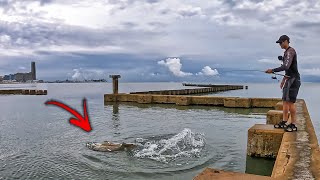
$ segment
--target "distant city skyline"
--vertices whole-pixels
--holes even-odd
[[[31,64],[31,72],[23,73],[19,72],[15,73],[7,74],[3,76],[2,75],[1,81],[13,81],[22,82],[35,81],[36,79],[36,67],[35,62],[32,61]]]

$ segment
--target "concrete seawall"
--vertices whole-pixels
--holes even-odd
[[[147,94],[164,95],[188,95],[195,94],[208,93],[224,91],[235,90],[244,89],[244,87],[243,86],[223,85],[219,85],[213,86],[207,85],[209,86],[201,86],[206,88],[185,89],[173,90],[169,90],[151,91],[133,92],[129,93],[132,94]]]
[[[302,179],[320,179],[320,151],[317,138],[306,104],[304,100],[298,100],[296,104],[297,110],[297,120],[298,132],[286,132],[282,129],[273,129],[273,123],[279,122],[282,118],[281,111],[269,110],[266,120],[266,124],[255,125],[248,130],[248,143],[247,154],[251,156],[260,157],[272,157],[276,159],[270,179],[284,180],[295,179],[299,180]],[[213,177],[213,172],[220,170],[217,170],[209,168],[194,178],[197,180],[226,179],[261,179],[266,178],[265,176],[247,175],[242,174],[241,176],[230,173],[222,173],[220,177],[216,173]],[[275,103],[274,109],[282,109],[282,102]]]
[[[166,95],[140,94],[105,94],[104,99],[105,103],[116,102],[133,102],[141,104],[175,104],[179,106],[197,105],[218,106],[223,106],[229,108],[270,108],[271,110],[267,113],[266,120],[266,124],[256,125],[248,131],[248,153],[252,150],[252,156],[277,158],[270,179],[320,179],[320,152],[317,138],[304,100],[298,100],[296,104],[297,110],[298,132],[291,133],[285,132],[281,129],[272,129],[273,124],[279,122],[282,118],[282,106],[281,99],[277,98],[250,98],[228,97],[198,96]],[[248,179],[256,179],[258,176],[261,180],[267,177],[263,176],[259,176],[247,174],[239,175],[238,173],[226,172],[220,173],[220,176],[213,172],[220,171],[210,168],[198,175],[195,179],[223,179],[228,176],[230,180],[242,177]],[[249,138],[253,138],[252,142]]]
[[[281,99],[277,98],[249,98],[229,97],[225,97],[203,96],[192,96],[170,95],[163,95],[141,94],[104,94],[104,103],[113,102],[134,102],[144,104],[153,104],[151,103],[158,104],[156,103],[165,104],[173,104],[185,106],[188,105],[202,105],[217,106],[221,106],[233,108],[252,108],[256,107],[267,108],[274,108]]]
[[[308,111],[307,106],[304,100],[300,100],[296,103],[297,111],[297,115],[298,131],[295,133],[290,133],[288,132],[284,133],[272,174],[272,177],[280,179],[320,179],[320,152],[317,137]]]
[[[0,90],[0,95],[47,95],[47,90],[37,90],[21,89],[11,89],[9,90]]]

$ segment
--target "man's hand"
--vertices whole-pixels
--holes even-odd
[[[264,72],[270,74],[273,73],[272,69],[269,69]]]

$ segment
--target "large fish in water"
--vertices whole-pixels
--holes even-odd
[[[102,143],[90,142],[86,143],[86,147],[87,147],[92,150],[97,151],[106,152],[121,151],[130,150],[136,147],[136,145],[135,144],[127,143],[114,143],[107,141],[106,141]]]

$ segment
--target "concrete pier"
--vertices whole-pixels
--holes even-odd
[[[242,98],[235,97],[231,98],[225,98],[224,101],[224,106],[227,107],[236,107],[245,108],[249,108],[253,105],[252,104],[251,98]]]
[[[282,129],[276,129],[271,125],[257,124],[248,130],[247,155],[250,156],[259,157],[276,158],[279,149],[281,144],[283,133],[284,135],[284,130]]]
[[[118,79],[122,77],[119,75],[110,75],[109,77],[113,79],[113,94],[118,94],[118,88],[119,90],[118,85]]]
[[[283,110],[283,102],[281,101],[282,102],[278,102],[275,107],[275,110]]]
[[[267,119],[266,124],[273,124],[271,125],[277,124],[281,121],[283,120],[283,111],[281,110],[269,110],[267,113]],[[289,118],[290,116],[290,112],[288,116]],[[277,108],[278,103],[276,106]]]
[[[192,89],[188,89],[170,90],[150,91],[132,92],[129,94],[152,94],[157,95],[155,94],[162,95],[187,95],[198,94],[202,94],[206,93],[206,94],[215,92],[224,91],[234,90],[243,89],[243,86],[239,86],[223,85],[219,85],[221,86],[213,87],[200,88]]]
[[[282,179],[320,179],[320,151],[317,138],[304,100],[300,100],[296,102],[297,114],[298,131],[294,133],[290,133],[288,132],[284,133],[282,141],[276,161],[272,173],[272,177]]]
[[[223,85],[207,84],[202,84],[186,83],[182,83],[183,86],[199,87],[235,87],[241,89],[245,88],[241,85]]]
[[[248,130],[248,135],[247,154],[250,156],[276,158],[276,159],[270,179],[278,179],[282,180],[297,179],[297,180],[304,179],[320,179],[320,150],[318,142],[305,101],[300,99],[296,102],[297,114],[297,122],[298,132],[286,132],[282,129],[274,129],[272,125],[265,125],[263,124],[255,125]],[[250,179],[251,177],[245,177],[246,174],[239,175],[230,173],[227,178],[224,174],[215,173],[213,176],[214,169],[206,169],[194,179],[206,179],[210,180],[217,179],[235,179],[244,176],[242,179]],[[267,118],[268,118],[267,122],[277,122],[282,116],[282,111],[273,110],[268,112]],[[274,109],[282,109],[281,105],[282,101],[280,101],[274,105]],[[263,178],[265,176],[258,176],[253,179]]]
[[[228,97],[202,96],[192,96],[170,95],[163,95],[141,94],[104,94],[104,103],[115,102],[130,102],[154,104],[160,103],[161,104],[166,104],[189,105],[198,105],[217,106],[221,106],[233,108],[274,108],[276,104],[280,101],[280,99],[272,98],[268,99],[264,98],[250,98]],[[186,101],[182,104],[181,101]]]
[[[11,89],[9,90],[0,90],[0,95],[47,95],[47,90],[37,90],[21,89]]]
[[[208,168],[207,167],[204,171],[194,178],[194,180],[270,180],[273,178],[266,176],[260,176],[256,175],[239,173],[233,172],[227,172],[225,171]]]
[[[179,107],[184,108],[189,105],[223,106],[229,108],[270,108],[266,116],[266,124],[257,124],[248,130],[247,155],[257,157],[276,158],[271,177],[259,176],[241,173],[227,172],[208,168],[194,178],[197,180],[204,179],[258,179],[320,179],[320,151],[317,138],[310,117],[305,101],[300,99],[296,102],[297,114],[297,122],[298,132],[286,132],[282,129],[276,129],[272,126],[282,120],[282,113],[283,105],[280,98],[251,98],[229,97],[199,96],[187,96],[184,94],[206,93],[213,90],[216,91],[218,87],[205,88],[182,90],[168,90],[155,92],[151,91],[128,94],[104,94],[104,100],[105,104],[112,103],[119,103],[123,102],[138,103],[142,106],[147,106],[150,104],[175,104]],[[226,87],[219,87],[223,90],[226,90]]]

